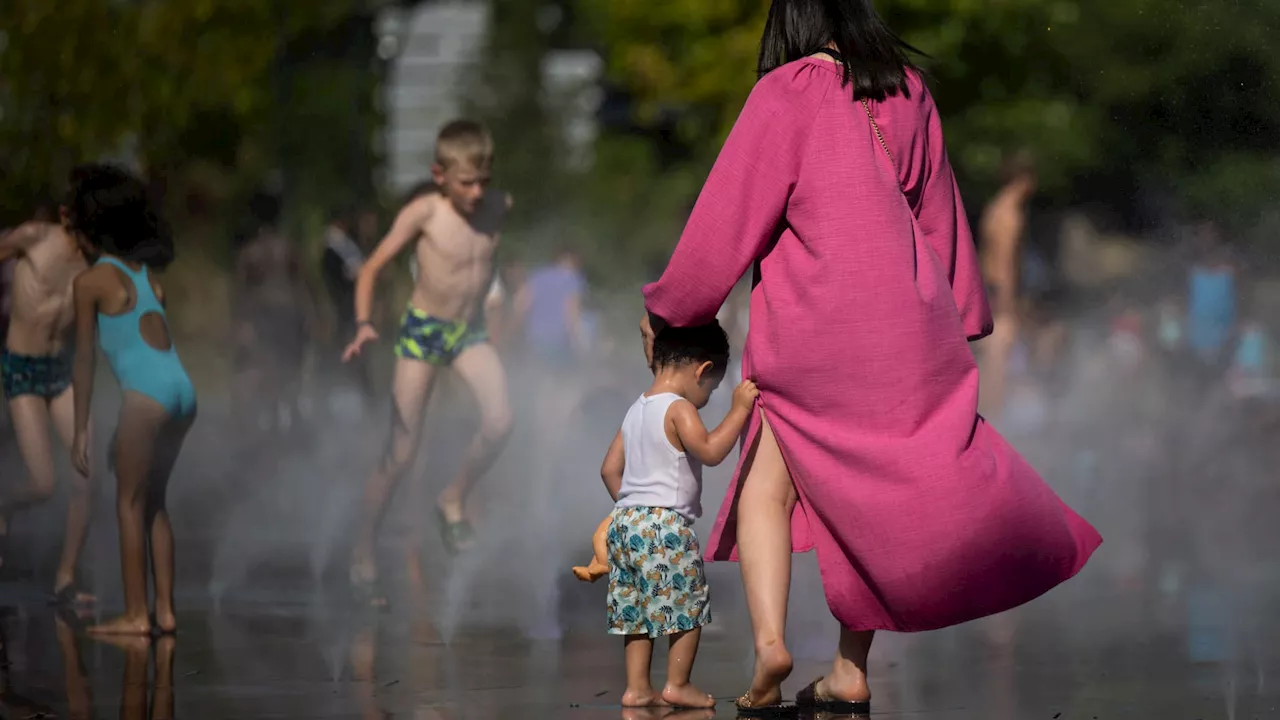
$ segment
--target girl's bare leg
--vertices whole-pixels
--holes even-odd
[[[171,637],[160,637],[155,644],[155,673],[152,706],[152,720],[170,720],[174,719],[173,659],[176,643],[175,638]]]
[[[90,628],[89,633],[149,635],[151,628],[147,605],[146,548],[146,506],[149,482],[158,439],[169,418],[163,407],[151,399],[135,392],[124,392],[116,438],[117,511],[125,601],[124,615]]]
[[[792,658],[785,646],[785,632],[791,572],[791,516],[797,497],[789,472],[768,422],[762,416],[762,427],[742,482],[737,511],[737,539],[743,583],[752,624],[756,657],[754,675],[747,698],[755,706],[775,704],[782,699],[781,684],[792,672]]]
[[[166,505],[167,488],[171,474],[187,434],[194,423],[196,417],[194,413],[188,417],[170,420],[161,433],[152,466],[146,499],[145,520],[149,535],[152,573],[154,580],[155,604],[155,623],[162,632],[171,633],[176,630],[176,618],[173,599],[175,568],[175,551],[171,524]]]

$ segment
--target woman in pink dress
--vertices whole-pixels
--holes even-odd
[[[1102,540],[1095,530],[1062,502],[1027,462],[977,414],[978,373],[968,342],[989,335],[992,323],[971,235],[946,152],[937,110],[903,43],[884,25],[869,0],[774,0],[762,43],[759,80],[722,150],[665,272],[644,290],[647,315],[641,326],[648,341],[665,326],[691,326],[711,321],[739,277],[755,269],[743,372],[761,387],[760,407],[744,435],[744,451],[706,548],[709,560],[740,560],[756,649],[755,676],[738,706],[761,715],[778,708],[792,663],[784,638],[792,553],[816,549],[828,606],[842,627],[838,655],[829,673],[797,694],[797,703],[842,713],[869,710],[866,662],[874,630],[925,631],[989,616],[1029,602],[1076,574]]]

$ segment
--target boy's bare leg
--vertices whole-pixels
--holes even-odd
[[[661,696],[663,702],[675,706],[689,708],[714,708],[715,702],[713,697],[692,685],[690,681],[692,667],[696,658],[702,628],[696,628],[689,631],[678,633],[670,637],[670,646],[668,660],[668,677]]]
[[[436,368],[425,362],[397,357],[392,384],[392,415],[390,432],[386,446],[373,472],[366,483],[362,511],[351,561],[350,578],[354,584],[368,585],[376,582],[378,577],[375,555],[377,533],[391,492],[407,470],[412,466],[420,442],[423,411],[430,394],[436,375]],[[378,597],[378,603],[386,602]]]
[[[76,472],[72,473],[71,489],[69,498],[64,541],[59,565],[55,578],[54,591],[55,595],[65,588],[75,584],[78,561],[84,545],[90,520],[92,497],[92,466],[91,476],[87,478]],[[69,388],[50,403],[49,412],[56,432],[65,448],[70,449],[74,440],[74,406],[72,390]],[[90,593],[78,592],[72,601],[79,603],[95,602],[96,598]],[[92,431],[90,430],[90,447],[92,447]]]
[[[487,342],[468,347],[455,361],[453,367],[475,395],[481,414],[481,427],[467,449],[455,480],[437,497],[436,504],[447,523],[457,523],[465,521],[465,504],[467,496],[476,481],[489,470],[509,436],[513,422],[505,371],[494,347]]]
[[[33,395],[22,395],[9,400],[10,416],[28,477],[26,484],[13,489],[0,500],[0,540],[7,539],[11,518],[14,513],[29,506],[46,501],[52,496],[55,486],[55,469],[49,432],[49,409],[46,399]],[[0,548],[0,566],[4,561],[3,552]]]
[[[627,685],[620,703],[624,707],[649,707],[664,704],[660,695],[654,691],[650,681],[651,662],[654,640],[646,635],[625,635],[624,642]]]

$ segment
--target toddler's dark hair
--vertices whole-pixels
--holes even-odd
[[[712,362],[713,372],[722,374],[727,372],[730,356],[729,340],[726,333],[718,322],[713,320],[710,324],[684,328],[667,326],[656,335],[653,347],[653,357],[655,368],[671,367],[686,363],[701,364],[705,362]]]
[[[122,259],[137,261],[156,269],[166,268],[174,260],[174,248],[170,228],[154,209],[143,180],[119,167],[103,164],[86,164],[74,168],[70,175],[70,191],[65,205],[71,229],[84,235],[91,246],[100,252],[116,255]]]

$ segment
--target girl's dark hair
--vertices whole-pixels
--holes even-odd
[[[723,374],[727,372],[730,356],[730,349],[727,335],[717,320],[708,324],[685,328],[669,326],[663,329],[656,335],[653,346],[653,359],[655,368],[671,367],[685,363],[712,363],[714,372]]]
[[[90,245],[100,252],[143,263],[151,268],[164,269],[174,260],[174,248],[170,228],[154,209],[143,181],[133,174],[116,166],[101,164],[88,164],[75,167],[70,174],[70,191],[65,205],[70,228],[86,237]]]
[[[782,65],[813,54],[833,43],[840,54],[845,84],[853,83],[853,100],[870,99],[879,101],[898,94],[909,97],[908,71],[917,69],[908,57],[909,53],[922,54],[893,33],[877,12],[871,0],[772,0],[761,43],[758,70],[761,77]]]

